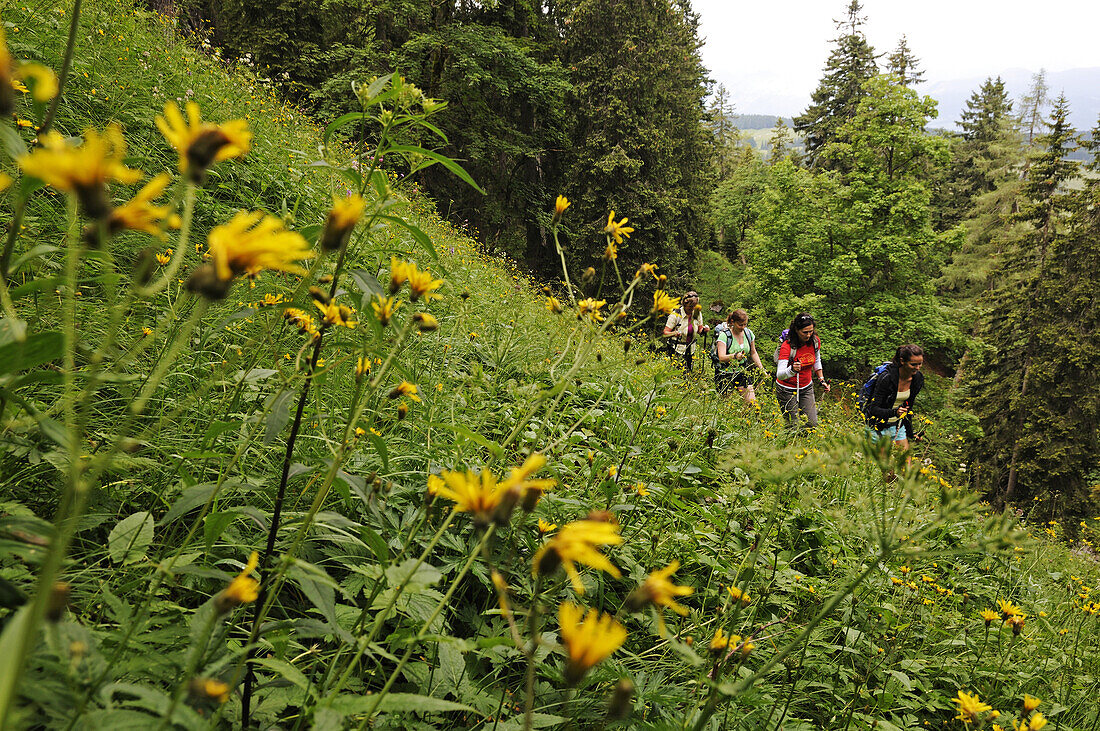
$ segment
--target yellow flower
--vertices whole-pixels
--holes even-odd
[[[374,300],[371,302],[371,306],[378,320],[383,327],[387,326],[393,316],[403,303],[393,297],[383,297],[376,295]]]
[[[632,489],[640,496],[644,497],[650,495],[650,491],[646,487],[644,483],[640,482],[632,486]]]
[[[165,224],[169,223],[173,215],[169,206],[152,206],[152,201],[161,195],[172,179],[167,173],[162,173],[152,179],[129,201],[111,212],[107,224],[109,232],[113,234],[124,229],[142,231],[161,238],[165,237]]]
[[[353,315],[351,309],[344,305],[339,305],[334,302],[325,305],[316,300],[313,300],[314,304],[321,313],[323,324],[327,326],[355,328],[357,322],[350,319]]]
[[[8,188],[12,184],[13,180],[11,176],[4,172],[0,171],[0,192],[2,192]]]
[[[902,566],[899,570],[903,575],[907,575],[911,571],[910,567],[906,566]]]
[[[729,594],[730,594],[734,601],[740,602],[743,606],[747,606],[751,601],[751,596],[737,587],[731,586],[726,588]]]
[[[536,552],[533,561],[533,576],[547,575],[556,570],[559,565],[563,567],[578,594],[583,594],[584,588],[575,565],[579,563],[608,573],[618,579],[621,575],[619,571],[596,547],[603,545],[620,545],[623,541],[616,524],[597,520],[586,519],[567,524]]]
[[[163,116],[158,115],[155,119],[156,125],[166,139],[179,153],[179,170],[196,182],[201,182],[208,167],[215,163],[244,155],[250,150],[252,135],[245,120],[239,119],[222,124],[202,123],[199,107],[194,101],[186,103],[187,121],[174,101],[166,103]]]
[[[215,607],[219,613],[224,613],[241,604],[254,602],[259,596],[259,582],[250,577],[258,564],[258,553],[253,550],[245,567],[215,599]]]
[[[300,309],[291,307],[284,310],[283,316],[287,321],[296,326],[304,334],[315,336],[320,335],[312,316]]]
[[[18,68],[17,75],[24,80],[32,82],[31,90],[34,100],[38,102],[46,102],[52,100],[57,94],[59,90],[58,80],[53,70],[41,64],[33,62],[25,62]]]
[[[106,184],[112,180],[124,183],[135,183],[141,176],[140,171],[129,169],[123,163],[126,153],[126,144],[119,126],[111,123],[102,134],[91,128],[86,131],[83,145],[77,148],[71,147],[56,131],[45,135],[39,148],[19,159],[19,164],[25,173],[37,178],[60,191],[75,193],[88,217],[96,219],[104,218],[111,210],[106,195]]]
[[[626,226],[628,219],[624,217],[620,222],[614,222],[614,211],[612,210],[609,214],[607,225],[605,227],[604,232],[610,239],[614,239],[615,243],[622,244],[623,238],[629,238],[629,236],[634,230],[634,228]]]
[[[740,640],[738,635],[727,636],[720,627],[716,631],[709,644],[709,649],[713,652],[719,652],[727,648],[731,642],[731,640],[735,642]]]
[[[565,211],[572,203],[563,195],[558,195],[555,202],[554,215],[554,219],[555,221],[561,217]]]
[[[587,298],[578,302],[578,319],[582,319],[587,315],[593,322],[602,322],[604,319],[599,310],[606,305],[606,300],[596,300],[593,298]]]
[[[429,270],[419,270],[415,264],[409,264],[408,279],[410,290],[410,300],[416,302],[422,295],[427,302],[433,299],[442,299],[443,296],[433,291],[438,288],[443,284],[443,280],[433,279]]]
[[[418,389],[416,385],[404,380],[403,379],[388,395],[391,400],[402,396],[406,396],[417,402],[422,401],[418,395]]]
[[[987,626],[1000,617],[999,613],[991,609],[985,609],[980,612],[980,616],[984,621]]]
[[[998,606],[1000,610],[1002,618],[1006,621],[1015,616],[1021,615],[1020,608],[1011,602],[1004,600],[998,600]]]
[[[624,642],[627,636],[626,629],[612,616],[590,608],[585,615],[583,608],[569,602],[563,602],[559,608],[560,633],[568,658],[565,674],[566,683],[571,686],[579,682],[588,671],[616,651]]]
[[[688,608],[676,602],[676,597],[687,596],[693,594],[693,588],[685,586],[677,586],[668,579],[679,567],[679,561],[674,560],[666,567],[650,574],[647,578],[627,599],[627,604],[632,611],[636,611],[650,604],[666,607],[683,616],[689,614]],[[665,634],[665,626],[662,614],[658,612],[658,620],[661,636]]]
[[[472,513],[478,523],[487,524],[490,520],[508,489],[497,481],[496,477],[489,469],[477,474],[471,471],[460,472],[445,470],[437,478],[443,482],[429,480],[429,491],[454,502],[456,511]]]
[[[990,705],[981,702],[977,694],[969,694],[960,690],[955,698],[951,700],[959,706],[959,712],[955,719],[960,720],[967,724],[975,721],[980,714],[993,709]]]
[[[366,201],[356,193],[336,200],[327,217],[324,229],[320,241],[322,249],[329,251],[337,250],[346,245],[366,206]]]
[[[651,311],[653,313],[667,314],[679,307],[680,298],[670,298],[667,293],[661,290],[655,290],[653,298],[653,305]]]
[[[643,263],[636,272],[635,279],[640,279],[647,276],[652,276],[656,281],[657,277],[656,271],[657,266],[649,263]]]
[[[556,524],[547,522],[540,518],[539,518],[537,522],[537,527],[539,532],[545,534],[553,531],[558,527]]]
[[[1041,713],[1037,712],[1032,715],[1032,716],[1027,726],[1028,731],[1040,731],[1048,724],[1048,720]]]
[[[617,247],[614,242],[608,241],[603,257],[607,261],[612,261],[617,259]]]
[[[201,677],[195,677],[190,682],[189,686],[192,699],[199,703],[211,701],[222,704],[228,701],[230,689],[228,685],[222,681],[216,679]]]
[[[261,211],[248,212],[240,211],[228,222],[214,228],[208,235],[208,252],[212,261],[195,270],[188,280],[188,288],[213,299],[224,297],[234,277],[243,274],[253,275],[265,269],[305,275],[307,271],[295,262],[315,256],[302,235],[285,229],[282,220]]]
[[[553,479],[530,479],[531,475],[545,467],[546,459],[541,453],[536,452],[527,457],[521,466],[511,469],[509,474],[502,484],[509,488],[515,488],[526,491],[531,489],[542,490],[555,486],[557,481]]]
[[[160,253],[158,252],[155,256],[156,261],[163,266],[168,264],[171,260],[172,255],[170,249],[165,253]]]
[[[1025,694],[1023,700],[1023,708],[1026,714],[1038,708],[1041,703],[1041,699]]]
[[[1008,618],[1007,622],[1010,626],[1014,635],[1019,635],[1025,625],[1026,615],[1018,614],[1019,615],[1014,615]]]
[[[390,277],[390,283],[388,288],[389,294],[396,294],[399,289],[408,281],[410,270],[415,267],[409,263],[395,257],[391,256]]]
[[[147,337],[152,335],[153,334],[153,330],[151,328],[147,327],[143,327],[142,330],[142,334]]]
[[[546,306],[549,311],[554,314],[563,314],[563,307],[560,301],[556,298],[552,296],[547,296],[546,301]]]

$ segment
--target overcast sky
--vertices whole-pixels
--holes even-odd
[[[1100,45],[1095,38],[1100,30],[1100,3],[1093,0],[924,0],[918,3],[899,0],[863,0],[863,15],[869,19],[863,29],[878,53],[892,51],[903,33],[931,82],[997,75],[1011,69],[1058,71],[1100,66]],[[714,80],[725,84],[739,113],[799,114],[807,105],[831,49],[830,40],[837,35],[833,20],[846,16],[847,0],[788,0],[784,2],[742,2],[738,0],[693,0],[693,8],[701,17],[701,34],[706,42],[701,55]]]

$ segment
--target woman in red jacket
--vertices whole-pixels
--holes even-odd
[[[827,393],[831,387],[823,378],[820,351],[821,343],[815,331],[815,320],[807,313],[799,313],[791,323],[787,340],[781,343],[778,353],[778,362],[776,386],[777,398],[790,428],[798,432],[800,424],[800,412],[805,415],[810,428],[816,428],[818,423],[813,382],[814,377],[820,382]]]

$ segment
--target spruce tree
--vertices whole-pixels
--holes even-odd
[[[741,135],[734,121],[735,107],[724,84],[718,84],[713,95],[708,111],[708,120],[714,136],[716,158],[715,162],[718,178],[723,179],[729,175],[736,163],[735,159],[740,145]]]
[[[838,129],[846,122],[853,118],[860,101],[865,95],[863,84],[877,73],[876,56],[862,29],[867,19],[860,15],[862,8],[858,0],[850,0],[846,19],[836,22],[839,35],[833,41],[834,46],[825,67],[823,76],[811,98],[812,103],[802,114],[794,119],[794,129],[804,137],[809,164],[815,167],[823,163],[819,153],[822,147],[835,140]]]
[[[986,349],[970,377],[970,401],[986,433],[979,447],[982,480],[987,490],[1002,504],[1019,500],[1055,483],[1045,483],[1040,472],[1051,467],[1045,451],[1056,418],[1051,413],[1050,392],[1042,385],[1051,368],[1051,360],[1062,356],[1044,351],[1044,342],[1052,337],[1049,328],[1057,313],[1036,311],[1041,296],[1052,297],[1049,289],[1073,264],[1064,254],[1073,248],[1069,235],[1071,199],[1064,185],[1077,174],[1077,164],[1065,158],[1075,148],[1074,131],[1068,122],[1068,104],[1063,95],[1054,103],[1048,132],[1034,139],[1043,148],[1032,160],[1030,175],[1021,188],[1021,205],[1015,219],[1026,226],[1026,233],[1005,259],[1010,276],[992,294],[993,305],[982,334]]]
[[[906,36],[902,35],[895,50],[887,58],[887,71],[897,76],[902,84],[906,86],[913,86],[923,82],[924,71],[919,68],[919,62],[908,46]]]
[[[782,117],[777,117],[776,122],[769,140],[769,151],[768,160],[769,164],[773,165],[787,158],[791,153],[792,137],[789,129]]]

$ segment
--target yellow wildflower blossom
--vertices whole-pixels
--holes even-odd
[[[339,305],[332,301],[326,305],[316,300],[313,300],[314,304],[320,312],[322,316],[323,325],[337,327],[346,327],[353,330],[356,326],[357,322],[351,319],[353,313],[351,309],[345,305]]]
[[[954,718],[968,724],[975,721],[978,716],[993,709],[990,705],[981,702],[977,694],[970,694],[960,690],[952,701],[958,705],[959,714]]]
[[[75,194],[89,218],[102,219],[110,213],[110,205],[106,196],[106,184],[110,181],[133,183],[142,177],[140,171],[129,169],[123,163],[126,153],[126,144],[119,126],[111,123],[101,134],[92,128],[85,132],[84,143],[79,147],[71,147],[60,134],[51,132],[44,136],[40,147],[19,159],[19,166],[28,174],[59,190]]]
[[[196,182],[201,182],[207,169],[214,163],[245,155],[250,149],[252,135],[245,120],[239,119],[222,124],[202,122],[199,107],[194,101],[186,102],[187,120],[175,102],[166,103],[163,116],[158,115],[155,119],[156,125],[166,139],[179,153],[179,170]]]
[[[254,602],[259,596],[259,582],[250,577],[257,567],[259,558],[257,552],[253,551],[250,556],[244,568],[215,599],[215,607],[219,613],[224,613],[241,604]]]
[[[537,522],[537,528],[539,532],[544,534],[551,532],[557,528],[557,524],[551,523],[539,518]]]
[[[536,552],[533,561],[533,576],[549,575],[560,566],[564,569],[577,593],[583,594],[584,588],[575,564],[579,563],[608,573],[618,579],[622,574],[596,547],[603,545],[620,545],[623,541],[616,524],[597,520],[586,519],[567,524]]]
[[[578,302],[578,319],[583,319],[586,315],[594,322],[602,322],[604,319],[599,310],[606,305],[606,300],[596,300],[593,298],[586,298]]]
[[[563,215],[565,211],[572,203],[563,195],[558,195],[555,202],[553,221],[557,221]]]
[[[985,609],[980,612],[980,616],[984,621],[987,626],[1000,617],[999,613],[991,609]]]
[[[152,179],[129,201],[111,212],[107,222],[108,231],[113,234],[124,229],[142,231],[161,238],[165,237],[165,225],[170,224],[173,216],[170,206],[157,206],[152,204],[153,200],[161,195],[172,179],[167,173],[162,173]]]
[[[590,608],[586,615],[583,608],[569,602],[563,602],[559,608],[559,617],[561,638],[565,646],[568,659],[565,674],[566,683],[571,686],[579,682],[588,671],[616,651],[624,642],[627,636],[626,629],[612,616]]]
[[[1025,694],[1022,703],[1025,713],[1029,713],[1038,708],[1042,701],[1038,698]]]
[[[418,389],[416,385],[403,380],[395,388],[390,391],[388,395],[391,400],[402,396],[406,396],[417,402],[422,401],[418,395]]]
[[[382,297],[378,294],[371,303],[371,307],[380,323],[384,327],[388,325],[393,316],[402,304],[401,300],[397,300],[393,297]]]
[[[355,226],[361,217],[366,205],[366,201],[356,193],[342,198],[335,199],[333,206],[327,216],[324,228],[320,239],[321,249],[328,251],[338,250],[347,244]]]
[[[563,314],[563,307],[561,302],[555,297],[551,296],[547,296],[546,301],[546,307],[552,314]]]
[[[24,62],[17,70],[16,74],[25,81],[31,81],[31,91],[33,99],[38,102],[46,102],[52,100],[57,94],[59,90],[59,81],[53,70],[41,64],[33,62]]]
[[[302,236],[298,233],[286,230],[282,220],[261,211],[248,212],[240,211],[228,222],[214,228],[208,235],[208,252],[212,261],[195,270],[188,280],[188,288],[213,299],[224,297],[234,277],[243,274],[253,276],[263,270],[274,270],[303,275],[307,272],[295,262],[315,256]]]
[[[192,700],[201,703],[213,701],[218,704],[223,704],[229,700],[230,687],[224,682],[216,679],[201,677],[195,677],[190,681],[189,688]]]
[[[604,233],[617,244],[622,244],[624,238],[629,238],[629,235],[634,232],[634,228],[626,226],[628,219],[624,217],[620,222],[614,222],[614,210],[609,213],[607,224],[604,229]]]
[[[751,597],[749,594],[734,586],[731,586],[726,589],[734,601],[740,602],[743,606],[747,606],[751,601]]]
[[[396,294],[403,285],[408,281],[410,270],[413,266],[409,263],[395,257],[391,256],[390,271],[390,282],[388,288],[389,294]]]
[[[651,311],[653,313],[667,314],[679,307],[680,298],[672,298],[665,292],[661,290],[655,290],[653,298],[653,303]]]
[[[419,270],[415,264],[409,264],[408,279],[410,290],[410,301],[416,302],[421,296],[427,301],[434,299],[442,299],[442,296],[434,291],[443,284],[443,280],[437,279],[433,279],[429,270]]]
[[[632,611],[636,611],[650,604],[666,607],[683,616],[689,614],[688,608],[676,602],[677,597],[692,595],[693,591],[692,587],[676,585],[668,579],[679,567],[679,561],[674,560],[665,568],[652,572],[641,585],[634,590],[627,600],[627,604]],[[665,635],[665,626],[663,615],[658,611],[658,622],[661,636]]]

